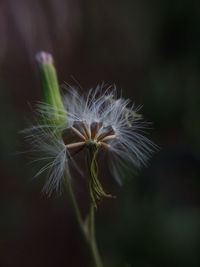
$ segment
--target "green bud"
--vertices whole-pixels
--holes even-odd
[[[43,102],[53,107],[53,111],[49,120],[53,123],[59,125],[63,124],[66,120],[67,119],[64,119],[66,115],[66,111],[63,104],[59,88],[56,70],[53,63],[53,59],[52,55],[46,52],[40,51],[42,52],[37,53],[36,55],[36,59],[39,65],[40,75],[42,84],[43,92]]]

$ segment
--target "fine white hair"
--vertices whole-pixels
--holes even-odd
[[[26,137],[31,145],[34,151],[43,155],[37,158],[38,161],[45,161],[44,166],[37,172],[36,177],[45,171],[49,172],[47,180],[43,190],[50,195],[54,190],[59,191],[63,182],[63,175],[65,171],[70,179],[69,164],[73,164],[76,168],[80,168],[71,155],[63,139],[62,132],[67,132],[74,124],[81,133],[81,123],[84,122],[90,130],[92,126],[95,122],[102,128],[101,135],[105,134],[111,128],[115,136],[112,140],[107,140],[109,156],[110,156],[109,165],[112,169],[113,175],[118,182],[120,182],[119,172],[117,171],[122,162],[132,164],[138,168],[146,165],[150,156],[156,147],[145,135],[145,129],[149,128],[149,123],[145,122],[142,117],[138,112],[141,107],[135,107],[129,99],[117,98],[116,87],[105,89],[99,85],[96,89],[92,89],[86,94],[81,94],[75,89],[70,87],[67,92],[63,97],[63,101],[66,111],[66,115],[60,110],[50,105],[41,102],[38,106],[42,123],[38,123],[24,131],[27,135]],[[58,119],[59,117],[60,124],[50,119],[55,116],[55,113]],[[119,164],[116,169],[116,164]]]

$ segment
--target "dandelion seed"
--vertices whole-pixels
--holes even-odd
[[[71,87],[63,98],[63,101],[67,116],[56,109],[52,106],[44,104],[39,105],[40,112],[47,122],[50,117],[56,113],[57,121],[61,121],[62,125],[55,124],[47,125],[49,124],[35,126],[29,129],[31,139],[35,149],[42,150],[46,155],[52,159],[49,164],[40,171],[49,170],[49,176],[45,188],[46,192],[50,194],[54,189],[57,190],[62,182],[63,172],[67,169],[68,174],[70,172],[68,167],[72,165],[79,169],[75,156],[81,151],[86,151],[87,155],[88,179],[88,183],[91,199],[96,207],[103,197],[111,197],[110,194],[105,193],[98,177],[98,167],[96,157],[98,153],[107,151],[110,156],[109,167],[112,167],[115,178],[117,179],[115,164],[119,161],[126,161],[137,167],[145,166],[148,160],[155,148],[154,144],[142,134],[143,130],[149,125],[143,121],[141,114],[137,114],[138,110],[133,104],[131,107],[131,101],[121,98],[117,98],[116,89],[108,89],[104,91],[99,85],[96,89],[91,89],[87,95],[81,95]],[[66,137],[64,141],[62,135],[55,135],[54,133],[62,128],[62,132],[66,132]],[[73,134],[73,142],[69,137],[70,133]]]

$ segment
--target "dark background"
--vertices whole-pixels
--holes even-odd
[[[65,81],[73,85],[77,85],[76,79],[85,91],[103,81],[109,85],[115,83],[124,96],[130,98],[137,104],[144,104],[143,113],[146,119],[153,122],[152,140],[162,148],[155,154],[149,167],[141,171],[139,175],[125,181],[124,186],[119,187],[109,175],[105,180],[107,191],[114,192],[117,198],[112,200],[108,199],[103,202],[97,212],[97,237],[100,250],[105,266],[163,267],[170,266],[200,266],[198,255],[200,235],[199,229],[200,221],[200,166],[200,119],[200,1],[181,0],[143,0],[111,1],[75,0],[24,1],[0,0],[0,117],[1,121],[0,142],[0,266],[49,266],[89,266],[88,252],[76,226],[73,212],[66,194],[62,196],[54,196],[49,199],[40,194],[45,179],[32,179],[37,169],[26,156],[17,152],[24,150],[23,139],[18,132],[27,126],[27,119],[32,118],[34,104],[41,99],[41,89],[38,70],[35,61],[35,53],[43,49],[53,54],[57,68],[60,85]],[[80,187],[77,191],[78,202],[84,203],[83,193]]]

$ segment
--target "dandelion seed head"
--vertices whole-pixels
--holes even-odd
[[[119,181],[119,176],[115,167],[117,163],[127,161],[139,168],[146,165],[156,146],[145,136],[144,132],[148,125],[139,113],[140,108],[135,107],[129,99],[117,98],[116,88],[111,88],[105,89],[98,85],[97,88],[89,90],[88,94],[79,94],[78,91],[70,87],[63,99],[64,106],[66,110],[66,115],[53,107],[42,102],[39,106],[41,115],[47,122],[50,121],[52,114],[56,115],[61,118],[62,124],[60,125],[52,123],[39,124],[28,129],[29,138],[34,149],[45,154],[49,160],[48,164],[39,171],[38,175],[45,171],[48,171],[48,178],[45,186],[44,191],[50,194],[55,190],[59,189],[62,182],[64,170],[70,178],[70,172],[69,165],[72,165],[79,169],[78,164],[75,160],[75,154],[84,149],[91,146],[99,147],[102,152],[107,151],[110,157],[109,164],[113,170],[114,177]],[[56,134],[59,132],[67,132],[65,141],[61,134]],[[73,140],[68,139],[70,133]],[[46,159],[44,156],[41,160]]]

